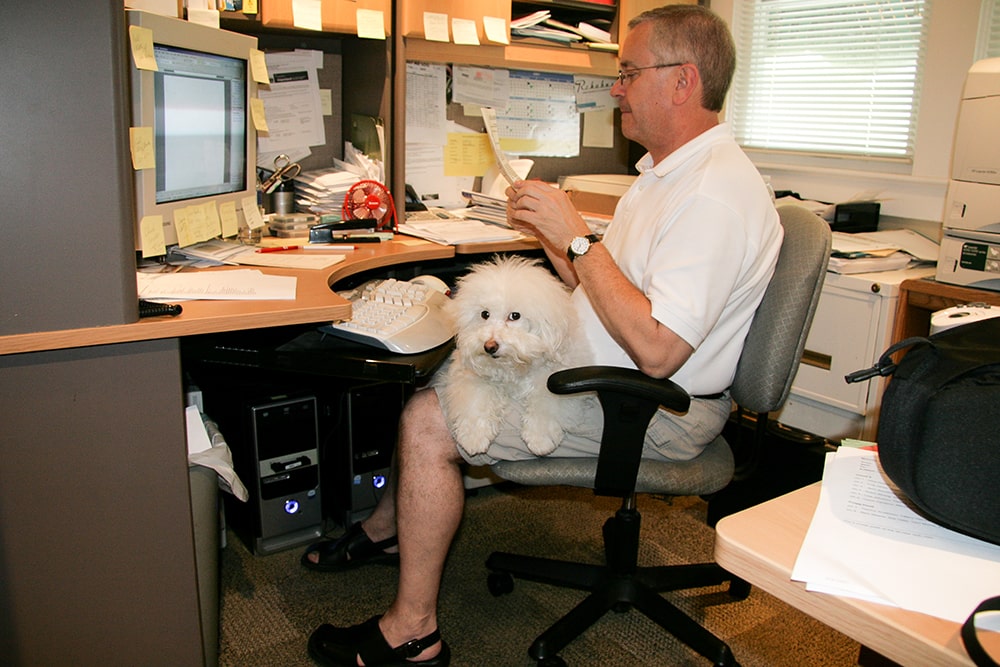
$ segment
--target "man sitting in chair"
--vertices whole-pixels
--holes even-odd
[[[620,73],[610,92],[620,106],[622,133],[649,150],[637,165],[640,176],[622,198],[603,240],[597,241],[564,192],[538,181],[518,181],[507,190],[509,220],[515,227],[538,238],[561,278],[574,289],[573,299],[595,355],[592,363],[636,368],[655,378],[670,378],[694,397],[689,411],[681,416],[661,409],[647,432],[644,457],[671,460],[692,459],[721,432],[732,406],[727,395],[748,328],[774,270],[783,235],[779,220],[762,178],[718,118],[735,66],[735,49],[727,27],[717,15],[699,6],[673,5],[646,12],[633,20],[620,52]],[[399,558],[400,572],[396,598],[384,615],[346,629],[323,624],[309,638],[310,655],[328,665],[382,664],[448,665],[451,652],[437,629],[437,601],[445,559],[462,517],[464,493],[461,465],[465,462],[433,388],[417,392],[405,407],[400,424],[396,476],[371,516],[338,539],[313,544],[302,557],[304,566],[331,572],[371,562]],[[568,434],[551,457],[598,455],[603,414],[595,409],[580,434]],[[476,464],[531,457],[514,427],[501,433]]]

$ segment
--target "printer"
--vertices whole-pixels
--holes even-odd
[[[959,111],[953,154],[951,178],[948,187],[936,279],[941,282],[1000,291],[1000,58],[989,58],[975,62],[968,72]]]

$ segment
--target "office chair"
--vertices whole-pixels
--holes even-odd
[[[536,639],[527,653],[544,666],[566,664],[556,654],[610,610],[625,611],[633,606],[718,666],[738,665],[728,646],[657,593],[729,583],[729,594],[739,600],[749,595],[749,585],[725,572],[714,563],[637,567],[640,538],[640,515],[636,508],[636,493],[707,496],[724,488],[732,478],[735,464],[732,450],[720,434],[697,458],[681,462],[665,462],[640,459],[646,428],[659,406],[686,412],[691,398],[671,380],[657,380],[631,369],[593,366],[566,370],[551,375],[547,386],[556,394],[596,391],[606,418],[597,459],[548,458],[496,463],[491,468],[500,478],[527,485],[566,485],[593,489],[597,495],[621,497],[621,507],[603,526],[605,565],[585,564],[494,551],[487,560],[489,590],[496,596],[512,592],[514,577],[589,591],[590,595]],[[761,421],[785,402],[794,378],[823,284],[831,243],[829,224],[801,206],[781,206],[778,213],[785,231],[776,269],[750,327],[730,392],[739,407],[757,413]]]

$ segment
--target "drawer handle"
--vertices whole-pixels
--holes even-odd
[[[801,359],[801,363],[825,370],[831,370],[832,356],[805,349]]]

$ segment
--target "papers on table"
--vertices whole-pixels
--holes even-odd
[[[409,221],[398,226],[398,232],[446,245],[455,245],[467,243],[508,241],[526,238],[515,230],[477,220],[469,220]]]
[[[939,248],[938,244],[911,230],[901,229],[859,233],[833,232],[831,256],[827,270],[843,274],[850,274],[896,270],[915,264],[937,262]]]
[[[879,467],[876,452],[842,445],[838,451],[827,456],[819,502],[792,572],[792,580],[805,582],[808,590],[867,600],[923,613],[962,623],[982,600],[1000,591],[1000,547],[957,533],[930,521],[917,512],[890,486]]]
[[[912,230],[906,229],[898,229],[896,230],[883,230],[853,235],[877,243],[882,243],[895,246],[915,259],[924,262],[937,262],[939,254],[939,244]]]
[[[243,245],[236,242],[219,239],[209,241],[172,250],[172,256],[180,256],[199,261],[200,266],[218,265],[222,264],[260,266],[283,268],[312,269],[323,269],[343,261],[345,255],[328,254],[272,253],[258,253],[256,247]]]
[[[235,263],[243,265],[273,267],[278,268],[309,269],[323,269],[338,263],[344,260],[345,254],[319,253],[312,253],[308,254],[280,252],[270,253],[258,253],[254,250],[248,250],[232,258]]]
[[[209,300],[294,300],[296,296],[296,278],[292,276],[281,276],[267,275],[255,269],[238,269],[227,271],[204,271],[184,273],[137,273],[138,296],[143,299],[182,300],[196,299]]]
[[[890,255],[878,257],[858,257],[848,258],[833,256],[829,259],[828,270],[837,273],[846,275],[853,274],[900,270],[910,265],[912,258],[901,251],[893,251]]]

